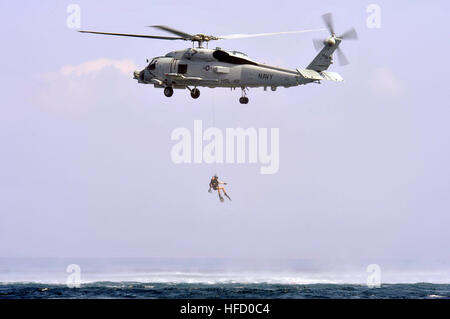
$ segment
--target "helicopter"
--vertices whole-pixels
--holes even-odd
[[[339,61],[342,66],[349,63],[339,46],[344,39],[358,39],[355,28],[351,29],[338,36],[335,32],[332,14],[328,13],[321,16],[327,29],[317,29],[282,32],[251,34],[234,34],[222,36],[217,36],[201,34],[191,34],[161,25],[150,26],[169,33],[176,36],[164,36],[129,34],[91,31],[82,30],[78,32],[96,34],[166,40],[183,40],[192,42],[192,48],[169,52],[164,56],[155,57],[147,62],[147,67],[140,71],[134,71],[133,77],[138,83],[154,85],[155,88],[163,88],[165,97],[171,97],[176,89],[188,89],[192,98],[196,99],[200,97],[199,87],[217,88],[222,87],[233,89],[240,88],[242,92],[239,102],[246,105],[249,101],[247,94],[249,88],[263,87],[265,92],[269,86],[273,92],[279,87],[287,88],[312,83],[319,83],[323,80],[340,82],[344,80],[338,73],[327,71],[329,67],[333,62],[333,53],[337,51]],[[321,50],[308,66],[304,69],[288,69],[262,63],[252,60],[247,54],[237,51],[228,51],[221,48],[209,49],[208,42],[216,40],[235,39],[276,35],[312,32],[328,30],[331,35],[325,39],[313,39],[316,50]],[[208,48],[202,47],[205,42]]]

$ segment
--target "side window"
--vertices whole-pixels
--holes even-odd
[[[155,68],[156,62],[153,63],[148,66],[149,71],[150,70],[155,70]]]
[[[187,64],[179,64],[178,67],[178,73],[181,74],[185,74],[187,71]]]

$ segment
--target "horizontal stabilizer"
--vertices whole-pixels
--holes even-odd
[[[341,82],[343,79],[338,73],[325,71],[319,72],[309,69],[297,69],[297,71],[303,78],[315,81],[326,80]]]
[[[325,80],[327,80],[341,82],[343,81],[343,78],[337,73],[336,72],[322,71],[320,73]]]
[[[319,72],[313,70],[307,69],[297,69],[297,72],[300,73],[301,76],[306,79],[317,80],[322,80],[323,78],[319,73]]]

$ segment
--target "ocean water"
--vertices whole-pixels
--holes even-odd
[[[0,284],[0,298],[6,299],[27,298],[43,298],[47,299],[54,298],[129,298],[133,299],[140,298],[184,298],[194,299],[199,298],[213,299],[228,298],[232,299],[249,298],[293,298],[297,299],[310,298],[338,298],[361,299],[403,298],[450,299],[450,284],[442,284],[419,283],[413,284],[382,284],[380,288],[369,288],[365,285],[349,284],[308,284],[304,285],[292,284],[270,284],[266,283],[252,284],[232,283],[216,284],[182,283],[159,283],[119,282],[97,282],[86,284],[82,284],[80,288],[70,288],[62,284],[18,283]]]
[[[377,288],[369,288],[366,283],[369,275],[366,271],[367,265],[363,264],[352,267],[328,267],[329,263],[320,263],[308,261],[249,262],[245,261],[164,259],[110,259],[68,258],[64,259],[46,258],[0,258],[0,299],[35,298],[187,298],[227,298],[231,299],[262,298],[347,298],[354,299],[405,298],[450,299],[450,278],[448,270],[437,269],[418,270],[407,266],[408,262],[396,268],[381,265],[381,286]],[[67,283],[73,283],[73,268],[68,265],[77,265],[80,271],[77,278],[80,285],[78,288],[69,288]]]

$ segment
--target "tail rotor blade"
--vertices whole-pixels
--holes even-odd
[[[332,14],[331,13],[327,13],[322,16],[322,18],[327,28],[331,34],[335,34],[334,30],[333,19]]]
[[[353,28],[343,33],[339,38],[347,40],[354,39],[354,40],[358,39],[358,36],[355,29]]]
[[[318,51],[322,49],[324,45],[323,40],[321,39],[313,39],[313,44],[316,50]]]
[[[337,54],[339,63],[341,66],[349,64],[349,61],[348,60],[340,48],[339,46],[337,49]]]

